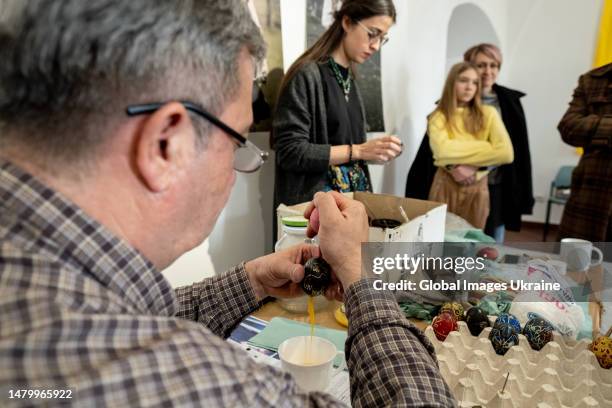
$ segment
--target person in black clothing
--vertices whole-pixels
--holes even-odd
[[[485,233],[495,238],[497,242],[503,242],[505,230],[519,231],[521,226],[521,215],[532,213],[534,203],[531,168],[531,163],[525,114],[520,99],[526,94],[497,84],[496,80],[502,63],[502,56],[499,48],[491,44],[479,44],[465,51],[464,60],[473,63],[478,67],[483,87],[482,98],[483,103],[493,106],[499,111],[511,139],[514,151],[514,162],[492,169],[489,174],[490,212],[485,228]],[[409,172],[406,185],[406,197],[426,199],[436,170],[427,134],[426,133]],[[466,173],[474,173],[479,169],[469,166],[459,166],[454,170]]]
[[[389,162],[402,152],[402,142],[395,136],[389,135],[367,141],[364,107],[359,91],[354,80],[354,66],[364,62],[387,41],[387,31],[395,23],[396,13],[392,0],[345,0],[339,10],[334,13],[334,21],[324,34],[289,69],[280,88],[280,93],[273,122],[272,145],[276,152],[275,207],[281,203],[289,205],[311,200],[316,191],[371,191],[372,187],[367,166],[368,161]]]

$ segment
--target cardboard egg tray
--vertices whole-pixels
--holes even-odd
[[[441,372],[461,407],[537,407],[541,408],[578,407],[612,407],[612,370],[603,369],[592,352],[588,350],[589,341],[570,341],[555,333],[555,338],[539,351],[532,350],[524,334],[519,335],[519,344],[510,348],[504,356],[497,355],[488,338],[491,327],[487,328],[477,337],[471,335],[465,322],[460,321],[458,331],[451,332],[443,343],[436,338],[431,326],[426,327],[425,334],[435,347]]]

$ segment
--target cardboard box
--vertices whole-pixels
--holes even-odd
[[[369,242],[443,242],[444,240],[447,205],[442,203],[388,195],[363,192],[346,193],[345,195],[363,203],[370,219],[391,219],[403,222],[398,228],[389,229],[370,227]],[[293,215],[302,215],[309,203],[302,203],[291,206],[281,205],[277,208],[278,230],[278,237],[282,236],[281,223],[281,217]],[[400,205],[409,219],[409,222],[405,222],[401,212]]]

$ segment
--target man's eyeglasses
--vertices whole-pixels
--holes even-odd
[[[384,45],[389,41],[389,37],[386,34],[382,33],[377,30],[372,30],[359,21],[356,21],[357,24],[366,31],[369,41],[370,45],[375,45],[378,41],[382,47]]]
[[[207,120],[238,142],[239,148],[235,151],[233,167],[236,171],[247,173],[251,173],[257,171],[264,163],[268,157],[268,152],[263,151],[238,132],[233,129],[216,117],[194,103],[187,101],[179,101],[186,109]],[[152,113],[163,106],[166,103],[152,103],[148,104],[131,105],[127,107],[126,111],[129,116]]]

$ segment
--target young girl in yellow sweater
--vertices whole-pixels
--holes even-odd
[[[453,66],[450,71],[438,106],[428,117],[428,133],[435,164],[438,168],[429,193],[429,200],[447,203],[449,211],[461,216],[477,228],[484,228],[489,211],[489,195],[487,181],[488,166],[496,166],[513,162],[513,149],[509,136],[499,115],[493,107],[482,105],[480,100],[481,88],[480,77],[475,66],[470,63],[464,62]]]

